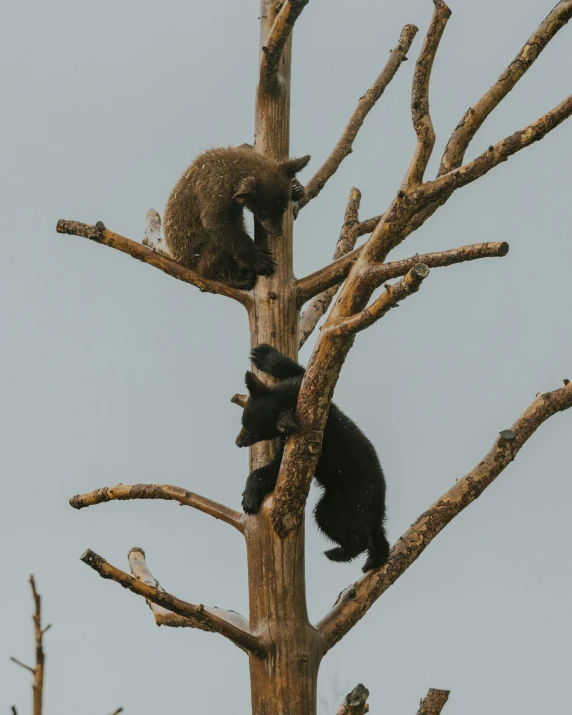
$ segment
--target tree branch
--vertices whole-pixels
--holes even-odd
[[[116,709],[112,715],[118,715],[124,711],[124,708],[122,707],[118,707],[120,708]]]
[[[447,199],[451,193],[483,176],[499,164],[508,160],[512,155],[538,141],[572,115],[572,94],[561,103],[525,128],[517,131],[488,149],[472,161],[437,178],[422,185],[419,189],[419,194],[412,194],[413,201],[420,197],[420,209],[424,209],[434,201],[438,201],[443,198]]]
[[[125,485],[119,484],[113,487],[104,487],[83,495],[76,495],[69,500],[70,505],[77,510],[87,507],[114,500],[127,500],[146,499],[173,500],[184,506],[188,506],[201,511],[234,527],[243,534],[244,528],[240,513],[211,500],[179,487],[169,485],[147,484]]]
[[[267,82],[274,82],[277,78],[278,66],[288,39],[291,34],[296,21],[310,0],[286,0],[276,18],[265,43],[262,47],[262,58],[260,76]]]
[[[386,285],[385,291],[369,306],[359,313],[341,321],[327,326],[325,330],[333,336],[354,334],[365,329],[381,318],[392,308],[396,307],[400,301],[418,291],[423,280],[429,275],[430,269],[426,264],[416,263],[399,283],[392,285]]]
[[[504,71],[499,78],[481,98],[471,107],[467,111],[451,135],[442,158],[439,175],[445,174],[461,165],[467,148],[473,137],[489,115],[512,89],[520,79],[527,71],[553,37],[568,21],[572,16],[572,0],[561,0],[551,11],[535,32],[531,35],[512,62]]]
[[[331,154],[305,187],[305,194],[298,204],[298,211],[302,208],[320,193],[326,183],[338,169],[341,163],[352,151],[352,145],[366,117],[395,75],[407,55],[418,29],[415,25],[407,25],[403,28],[397,47],[392,50],[389,58],[384,68],[374,83],[360,99],[341,137]]]
[[[420,707],[416,715],[440,715],[449,697],[450,691],[444,690],[440,690],[431,688],[424,699],[420,703]]]
[[[213,628],[207,624],[187,617],[181,616],[157,604],[147,600],[147,604],[153,612],[157,626],[180,627],[193,628],[213,632]],[[131,572],[136,579],[156,589],[161,592],[165,592],[148,568],[146,562],[144,550],[139,547],[134,547],[127,553]],[[243,631],[249,631],[249,625],[247,620],[236,612],[223,610],[216,607],[204,607],[206,611],[220,618],[239,626]]]
[[[451,12],[447,5],[441,0],[434,0],[435,7],[433,16],[425,38],[423,46],[417,61],[413,80],[411,106],[413,124],[417,137],[417,145],[411,162],[402,185],[403,190],[421,183],[435,143],[435,134],[429,110],[429,88],[432,68],[437,50],[443,33]]]
[[[517,420],[509,430],[501,432],[490,451],[476,467],[460,479],[413,524],[397,542],[391,552],[389,560],[382,568],[370,571],[364,577],[342,592],[333,608],[317,626],[324,639],[326,651],[330,649],[349,632],[386,590],[404,573],[448,523],[477,498],[515,458],[522,447],[544,421],[556,413],[572,407],[572,382],[562,388],[539,395]]]
[[[244,394],[237,393],[231,398],[231,402],[243,408],[244,408],[248,400],[248,396]]]
[[[114,567],[89,549],[82,555],[81,560],[97,572],[102,578],[111,579],[123,587],[168,610],[192,621],[203,625],[213,632],[221,634],[245,651],[261,657],[266,656],[266,648],[257,636],[234,623],[227,620],[220,615],[208,610],[202,605],[196,605],[188,603],[164,591],[149,585],[137,579]]]
[[[10,660],[14,663],[27,670],[33,674],[35,674],[35,669],[25,664],[14,657],[10,657]]]
[[[431,268],[441,267],[488,257],[505,257],[509,250],[509,244],[505,242],[487,242],[465,246],[444,251],[418,255],[405,259],[388,263],[373,264],[367,271],[374,278],[376,285],[380,285],[385,281],[405,275],[416,263],[424,263]],[[338,287],[341,281],[346,278],[353,264],[357,259],[363,247],[361,247],[342,258],[298,282],[298,285],[302,284],[304,291],[317,290],[325,291],[331,287]],[[351,261],[341,262],[351,257]]]
[[[243,305],[247,306],[250,299],[249,293],[206,278],[161,253],[106,229],[102,222],[98,222],[95,226],[67,220],[59,220],[56,229],[58,233],[73,235],[90,239],[99,244],[106,245],[116,249],[157,268],[177,279],[195,286],[202,292],[206,292],[218,294],[234,299]]]
[[[369,712],[369,706],[366,702],[369,696],[369,691],[360,683],[346,696],[340,708],[337,713],[337,715],[364,715]]]

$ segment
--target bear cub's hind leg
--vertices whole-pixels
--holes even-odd
[[[281,455],[266,465],[251,472],[248,477],[243,494],[242,502],[242,506],[245,513],[250,514],[258,513],[264,499],[267,495],[273,491],[278,477],[282,455]]]

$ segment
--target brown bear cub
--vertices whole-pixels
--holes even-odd
[[[265,229],[268,239],[273,240],[281,235],[283,218],[291,199],[298,200],[303,189],[294,176],[308,164],[309,156],[276,161],[253,151],[247,144],[237,147],[211,149],[198,156],[179,180],[167,203],[164,216],[165,243],[170,253],[175,260],[205,276],[231,286],[249,290],[253,288],[258,275],[271,275],[275,269],[275,262],[270,250],[256,245],[246,230],[244,219],[244,208],[250,209],[256,221]]]

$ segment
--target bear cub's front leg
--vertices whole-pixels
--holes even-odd
[[[254,470],[249,474],[242,497],[242,503],[243,511],[248,514],[254,514],[258,512],[265,497],[274,490],[278,476],[282,455],[261,468]]]

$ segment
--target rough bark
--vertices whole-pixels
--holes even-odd
[[[450,692],[450,691],[434,689],[429,689],[428,693],[425,698],[421,702],[417,715],[440,715],[444,706],[447,702]]]
[[[366,703],[369,696],[369,691],[360,683],[346,696],[340,708],[337,713],[337,715],[364,715],[369,712],[369,705]]]

